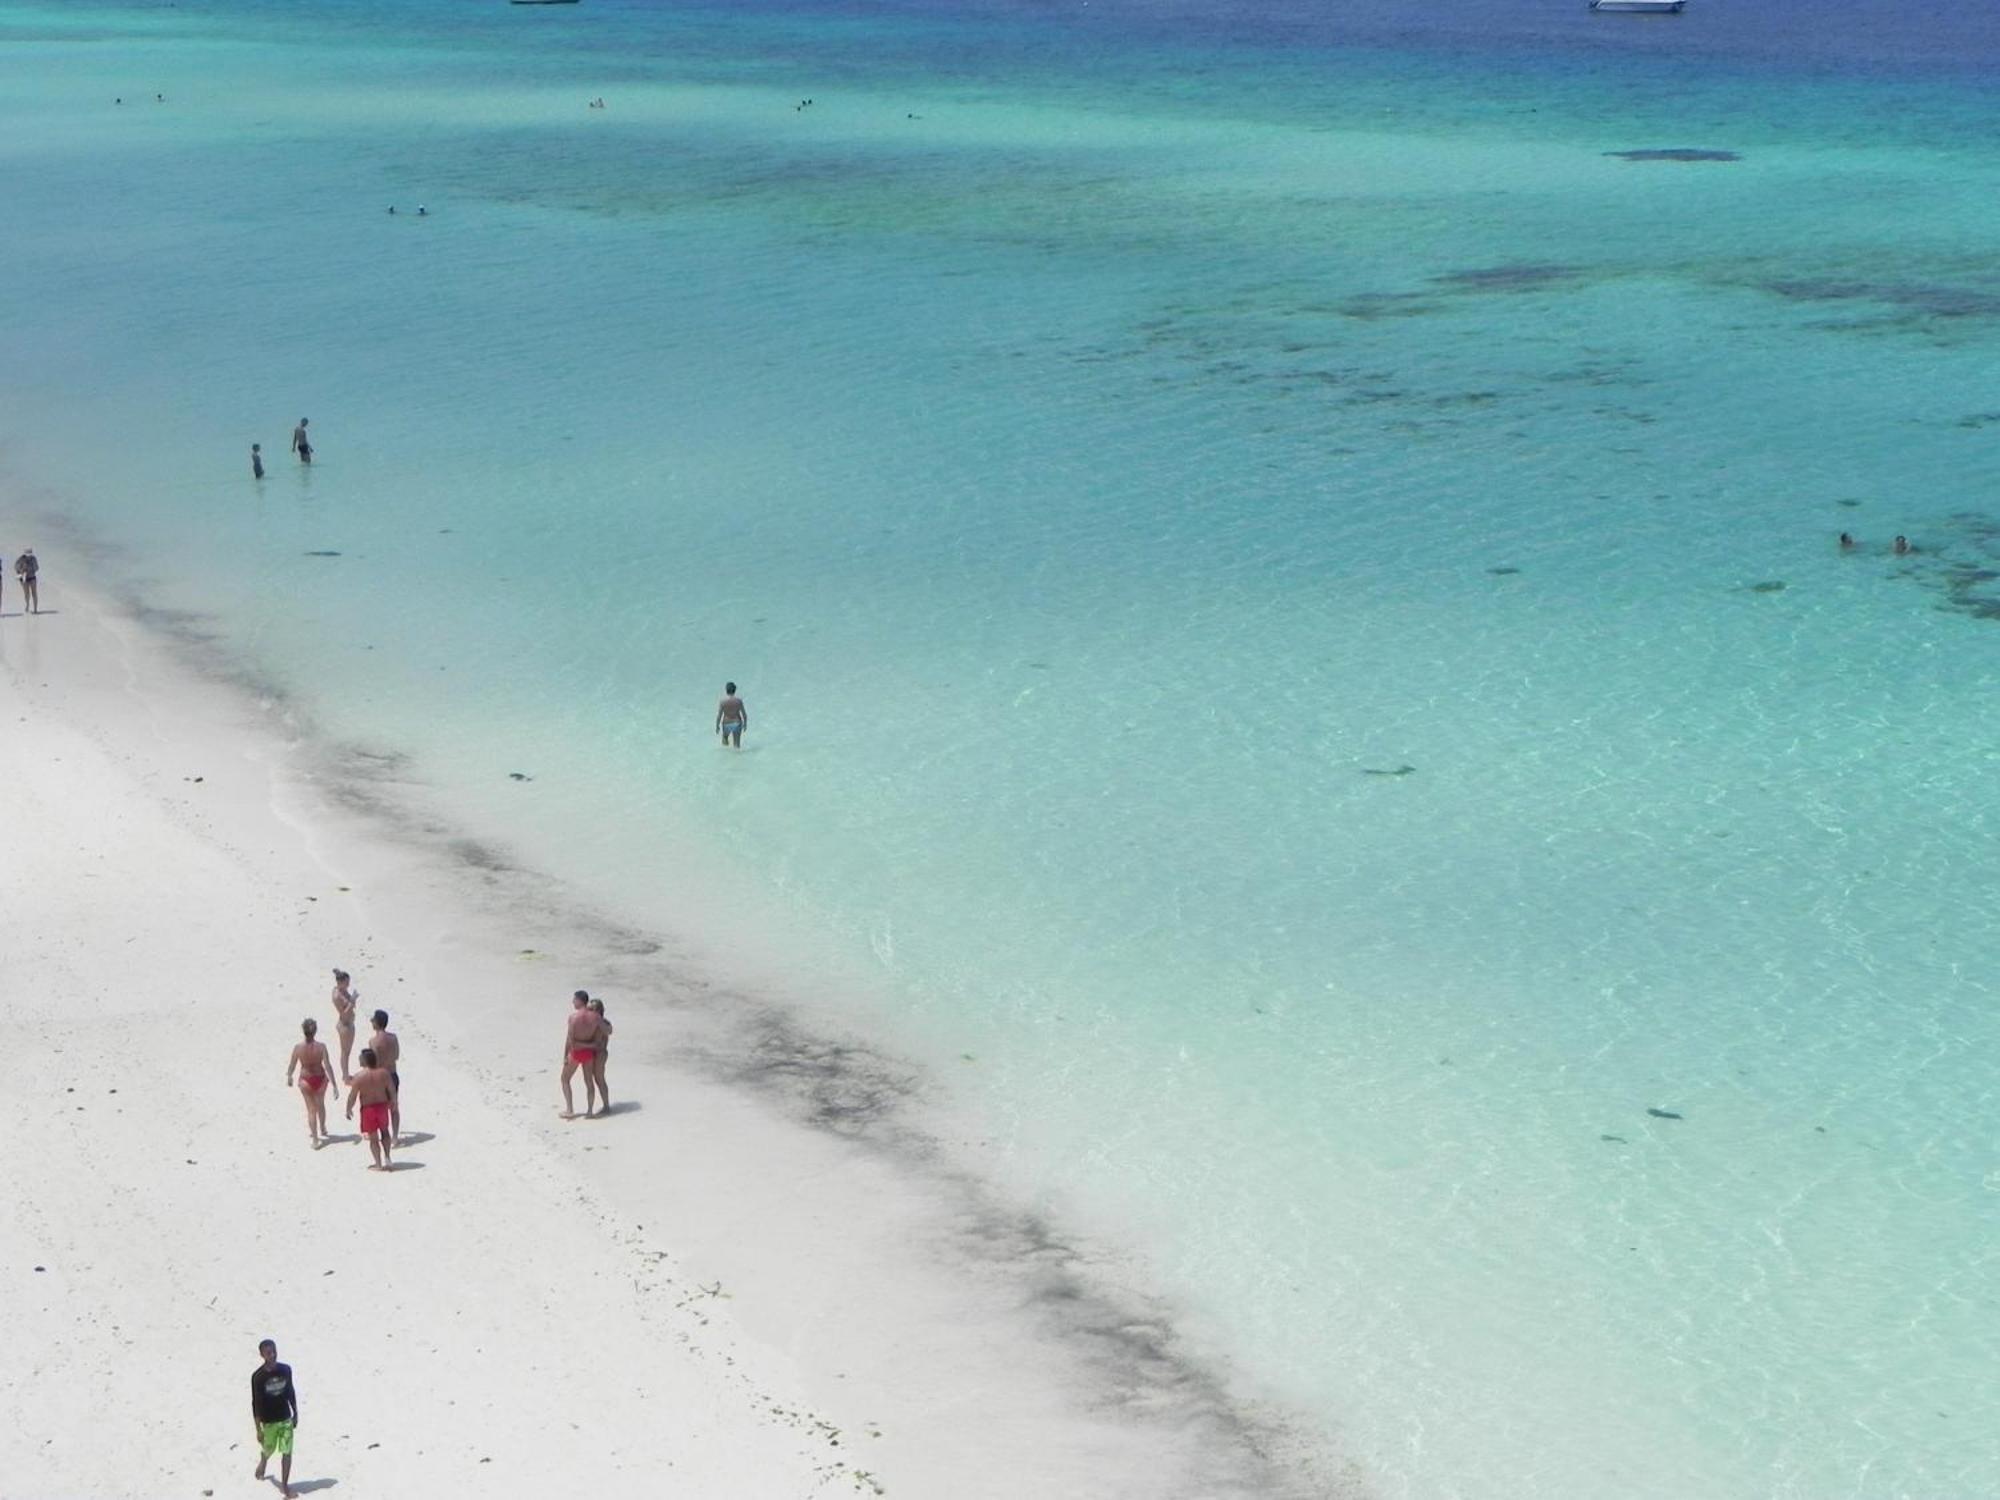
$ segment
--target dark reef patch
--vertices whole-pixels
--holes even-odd
[[[1367,321],[1394,318],[1420,317],[1443,310],[1439,304],[1417,293],[1364,293],[1348,299],[1339,306],[1338,311],[1344,317]]]
[[[1952,319],[2000,317],[2000,293],[1959,286],[1814,277],[1776,279],[1761,283],[1764,290],[1783,299],[1808,302],[1872,302],[1916,316]]]
[[[1581,273],[1580,268],[1564,264],[1520,263],[1466,269],[1431,277],[1433,283],[1457,290],[1495,292],[1508,292],[1538,290],[1555,284],[1576,279]]]
[[[1602,154],[1608,157],[1640,162],[1734,162],[1742,159],[1740,153],[1724,150],[1697,148],[1643,148],[1637,149],[1608,151]]]
[[[1785,591],[1787,587],[1786,582],[1781,580],[1767,580],[1748,585],[1748,591],[1758,594],[1771,594]]]

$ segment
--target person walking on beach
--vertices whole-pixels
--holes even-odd
[[[28,613],[39,613],[38,588],[39,562],[30,546],[16,559],[14,569],[24,597],[24,605]]]
[[[361,1069],[354,1075],[350,1085],[346,1108],[346,1116],[352,1120],[357,1102],[361,1105],[360,1130],[368,1140],[372,1159],[370,1170],[393,1170],[392,1151],[394,1144],[392,1113],[395,1087],[389,1070],[382,1066],[373,1048],[363,1048],[360,1054]]]
[[[298,457],[302,463],[309,466],[312,461],[312,449],[308,435],[308,419],[302,417],[292,435],[291,442],[291,449]]]
[[[734,682],[727,682],[718,706],[716,717],[716,731],[722,738],[725,745],[740,750],[742,733],[747,727],[747,709]]]
[[[392,1139],[400,1140],[400,1041],[394,1033],[388,1030],[389,1017],[386,1011],[377,1009],[372,1016],[373,1031],[369,1045],[380,1068],[386,1072],[391,1088],[389,1097]],[[370,1050],[363,1050],[364,1066],[371,1066],[366,1061]]]
[[[609,1115],[610,1104],[606,1082],[606,1069],[608,1058],[608,1046],[613,1030],[612,1024],[606,1019],[603,1000],[591,997],[588,1002],[588,1008],[598,1021],[592,1070],[597,1087],[600,1114]]]
[[[253,1424],[260,1455],[253,1477],[260,1481],[266,1477],[266,1466],[274,1453],[280,1456],[280,1489],[285,1498],[295,1496],[290,1484],[295,1429],[298,1421],[297,1399],[291,1367],[278,1361],[275,1342],[267,1338],[258,1345],[262,1361],[251,1377]]]
[[[596,1058],[600,1022],[590,1007],[590,998],[585,990],[577,990],[573,996],[573,1011],[566,1024],[561,1084],[564,1103],[562,1119],[575,1119],[571,1080],[579,1067],[583,1069],[586,1092],[586,1118],[595,1113],[597,1089]]]
[[[332,1003],[336,1013],[336,1027],[341,1049],[340,1067],[343,1086],[350,1081],[351,1076],[350,1059],[355,1038],[356,1024],[355,1017],[359,996],[351,987],[350,977],[345,971],[333,969]]]
[[[261,454],[261,445],[254,442],[251,446],[251,459],[253,478],[259,480],[265,478],[265,472]]]
[[[326,1046],[316,1039],[317,1022],[309,1018],[301,1022],[304,1040],[293,1047],[287,1069],[286,1084],[290,1088],[296,1071],[304,1105],[312,1145],[315,1151],[324,1145],[328,1135],[325,1110],[331,1064]]]

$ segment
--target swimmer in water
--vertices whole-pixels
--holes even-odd
[[[1893,541],[1893,553],[1899,556],[1906,555],[1915,550],[1904,535],[1898,534]]]
[[[301,463],[310,466],[313,452],[308,435],[308,419],[302,417],[295,429],[291,439],[291,451],[297,455]]]
[[[1839,534],[1839,545],[1842,550],[1850,550],[1857,546],[1856,539],[1848,532],[1844,531]]]

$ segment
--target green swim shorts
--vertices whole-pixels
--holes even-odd
[[[293,1451],[294,1423],[288,1420],[258,1424],[262,1455],[268,1457],[274,1454],[291,1455]]]

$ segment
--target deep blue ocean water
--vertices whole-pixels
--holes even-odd
[[[762,969],[775,994],[929,1063],[985,1170],[1069,1223],[1136,1251],[1134,1275],[1174,1300],[1189,1349],[1323,1428],[1386,1496],[1974,1496],[1998,1492],[1991,907],[2000,551],[1995,17],[1987,11],[1703,4],[1670,19],[1590,17],[1581,5],[583,5],[220,3],[148,8],[0,5],[0,177],[15,230],[0,240],[0,554],[36,512],[60,511],[121,550],[111,566],[161,608],[193,611],[332,738],[409,755],[433,803],[617,907]],[[750,751],[731,759],[706,733],[725,676],[752,702]],[[282,456],[302,412],[321,436],[310,475]],[[261,488],[246,473],[252,439],[276,459]],[[1631,160],[1667,148],[1736,159]]]

